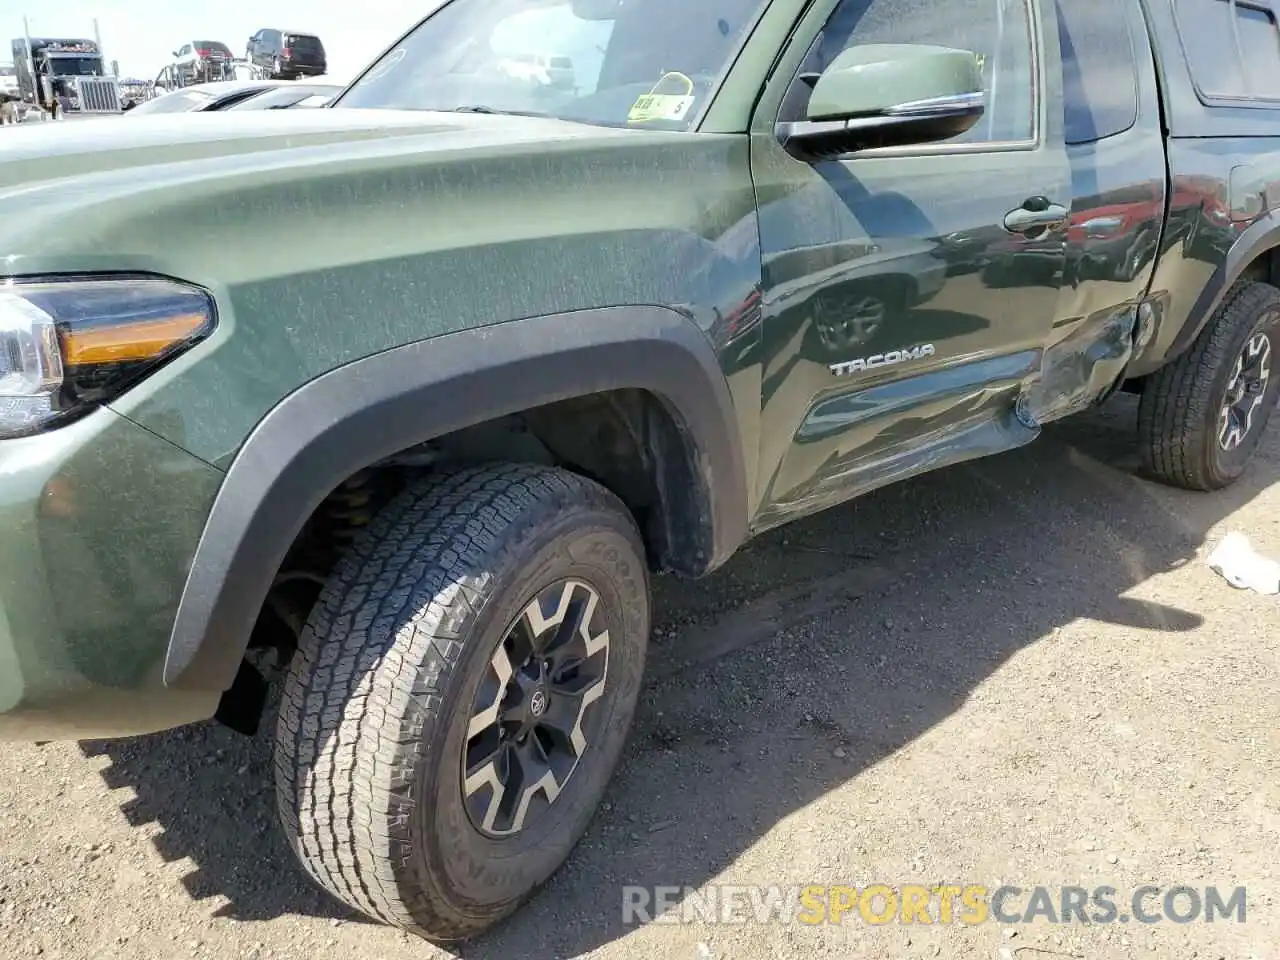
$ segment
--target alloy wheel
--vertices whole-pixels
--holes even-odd
[[[1271,373],[1271,343],[1267,333],[1259,332],[1250,339],[1235,362],[1219,418],[1219,444],[1224,451],[1232,451],[1240,446],[1253,428],[1257,414],[1266,397]]]
[[[467,814],[478,831],[493,837],[509,836],[524,830],[555,803],[587,750],[594,734],[590,708],[605,693],[608,664],[609,636],[599,594],[585,582],[570,579],[547,586],[522,610],[494,652],[474,700],[462,757],[462,790]]]

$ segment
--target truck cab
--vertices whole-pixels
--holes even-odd
[[[97,43],[88,39],[34,37],[15,39],[12,45],[20,95],[28,102],[47,110],[55,116],[82,116],[92,114],[110,114],[122,112],[122,103],[116,79],[108,74],[104,58]]]

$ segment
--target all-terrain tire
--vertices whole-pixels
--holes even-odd
[[[435,941],[457,940],[476,934],[511,912],[555,872],[584,832],[621,754],[638,697],[650,624],[649,583],[642,542],[629,512],[608,490],[569,472],[537,466],[506,464],[460,471],[413,486],[382,510],[336,568],[309,618],[287,678],[277,729],[275,764],[279,810],[288,839],[307,872],[326,890],[366,915]],[[507,836],[487,835],[469,812],[463,793],[464,760],[476,701],[493,681],[491,667],[517,621],[528,617],[532,598],[563,583],[588,584],[600,602],[588,606],[607,631],[607,686],[577,717],[594,732],[559,792],[527,827]]]
[[[1201,491],[1223,489],[1239,479],[1260,444],[1280,392],[1280,370],[1270,376],[1262,402],[1242,443],[1229,451],[1220,443],[1221,415],[1236,362],[1250,342],[1262,334],[1270,340],[1270,356],[1280,360],[1280,289],[1254,280],[1237,282],[1191,347],[1170,364],[1150,376],[1143,387],[1139,407],[1139,430],[1143,472],[1172,486]]]

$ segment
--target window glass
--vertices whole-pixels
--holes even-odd
[[[54,76],[96,76],[101,75],[102,71],[101,61],[96,58],[76,57],[58,57],[51,60],[51,71]]]
[[[1034,88],[1032,46],[1027,0],[887,0],[844,0],[833,13],[800,73],[820,73],[844,50],[855,45],[879,43],[906,43],[939,45],[973,51],[982,61],[987,101],[984,117],[972,128],[947,143],[1029,140],[1034,133]],[[790,96],[786,112],[804,108]]]
[[[1065,127],[1066,143],[1076,144],[1099,140],[1128,130],[1136,121],[1138,101],[1136,60],[1125,7],[1116,0],[1057,0],[1057,14],[1063,71]]]
[[[291,47],[297,52],[302,52],[308,54],[323,55],[324,49],[319,39],[313,35],[293,34],[285,35],[284,41],[285,45]]]
[[[1266,97],[1271,99],[1280,98],[1280,34],[1271,13],[1260,9],[1237,4],[1236,20],[1243,59],[1252,95]]]
[[[456,0],[432,15],[356,82],[340,101],[341,106],[436,110],[481,108],[495,112],[530,113],[605,125],[645,124],[672,129],[687,129],[727,69],[766,0],[530,0]]]
[[[1273,15],[1266,10],[1249,5],[1242,0],[1233,6],[1226,0],[1177,0],[1179,26],[1191,71],[1197,87],[1204,95],[1221,97],[1280,99],[1280,35]],[[1240,48],[1235,47],[1238,36]]]
[[[317,93],[312,87],[306,86],[299,87],[291,85],[282,88],[268,89],[264,92],[257,92],[225,109],[236,111],[245,111],[292,108],[309,100],[318,99],[324,103],[339,91],[326,94]]]
[[[190,90],[165,94],[139,105],[129,112],[128,116],[171,113],[181,113],[190,112],[201,106],[210,102],[212,98],[204,92],[195,90]]]

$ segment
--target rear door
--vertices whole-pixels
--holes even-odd
[[[913,473],[1017,445],[1033,436],[1012,416],[1018,394],[1036,374],[1056,315],[1064,264],[1070,173],[1061,131],[1060,78],[1053,0],[842,0],[816,6],[796,40],[804,48],[785,57],[754,123],[752,166],[758,192],[765,292],[760,527],[770,526]],[[812,164],[796,159],[771,134],[776,120],[801,120],[809,88],[803,76],[820,72],[845,48],[862,43],[915,43],[964,48],[980,56],[986,81],[987,112],[973,129],[946,143],[865,152]],[[1028,213],[1045,208],[1056,226],[1032,228]]]
[[[315,36],[299,34],[287,34],[284,39],[284,46],[291,51],[291,60],[296,64],[319,67],[324,61],[324,49],[319,39]]]
[[[1164,233],[1167,197],[1165,149],[1153,56],[1139,3],[1112,0],[1055,0],[1063,74],[1064,135],[1072,176],[1071,214],[1069,224],[1066,279],[1046,365],[1056,393],[1054,415],[1063,416],[1090,403],[1118,377],[1131,356],[1137,307],[1146,294]]]

